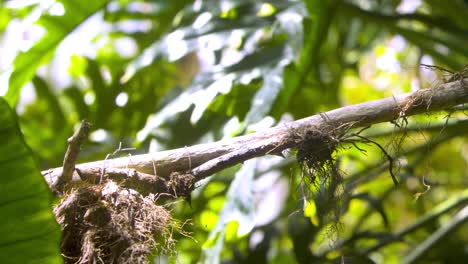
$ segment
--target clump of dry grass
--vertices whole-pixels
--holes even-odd
[[[175,242],[172,236],[174,231],[183,232],[179,223],[173,219],[169,211],[163,207],[155,204],[155,196],[151,195],[144,197],[130,189],[124,189],[111,181],[104,184],[73,189],[70,193],[66,194],[54,210],[56,217],[63,230],[61,249],[65,259],[65,263],[149,263],[148,256],[152,254],[170,254],[173,250]]]

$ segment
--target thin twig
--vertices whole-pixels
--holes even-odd
[[[430,65],[424,64],[421,63],[420,65],[425,68],[432,70],[437,70],[451,74],[453,74],[455,73],[451,71],[442,67],[434,65]]]

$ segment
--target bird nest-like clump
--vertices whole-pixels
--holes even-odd
[[[151,195],[144,197],[129,189],[124,189],[112,181],[109,181],[105,184],[78,188],[65,195],[60,203],[55,207],[54,212],[59,223],[62,227],[63,233],[61,248],[66,263],[149,263],[148,256],[152,254],[170,254],[173,249],[175,241],[171,238],[173,230],[181,230],[180,224],[171,217],[171,213],[163,207],[155,204],[155,196]]]

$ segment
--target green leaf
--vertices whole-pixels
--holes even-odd
[[[335,1],[331,0],[326,1],[310,0],[305,2],[310,18],[303,18],[302,32],[303,38],[303,47],[300,52],[299,58],[296,63],[287,65],[284,69],[283,76],[283,87],[277,96],[272,109],[272,114],[275,118],[279,118],[286,110],[295,97],[309,84],[321,81],[318,66],[321,63],[320,58],[320,54],[322,47],[326,41],[334,14]],[[318,90],[318,87],[312,86],[313,90]]]
[[[283,87],[277,97],[272,110],[272,115],[278,120],[284,112],[285,112],[289,105],[291,99],[299,88],[299,84],[301,80],[301,75],[298,71],[295,63],[291,63],[285,67],[284,66],[283,73]]]
[[[0,146],[0,189],[0,212],[2,216],[0,222],[0,263],[62,263],[59,249],[59,242],[60,238],[58,226],[51,212],[51,194],[35,163],[30,149],[25,143],[18,126],[14,113],[3,98],[0,98],[0,121],[1,125],[0,132],[1,137]]]
[[[458,26],[463,29],[467,30],[468,26],[466,22],[466,18],[468,15],[467,3],[462,1],[446,1],[430,0],[426,0],[425,3],[431,7],[431,15],[443,15],[445,21],[452,21]]]
[[[314,201],[312,199],[311,201],[307,201],[304,210],[304,216],[309,217],[311,221],[311,222],[314,226],[318,226],[319,224],[319,218],[317,215],[317,208]]]
[[[270,70],[264,71],[263,75],[265,76],[263,81],[263,85],[255,95],[252,100],[251,107],[249,111],[246,116],[244,123],[247,125],[252,124],[258,122],[263,118],[271,112],[272,106],[281,90],[283,88],[282,75],[283,68],[280,66]]]
[[[232,86],[231,90],[227,93],[218,95],[210,104],[208,108],[212,111],[229,117],[236,116],[243,121],[250,108],[251,99],[260,86],[260,81],[251,81],[248,85],[236,84]]]
[[[53,129],[57,132],[61,130],[66,128],[67,121],[62,108],[59,103],[58,98],[51,90],[50,88],[44,80],[36,76],[35,76],[32,81],[36,91],[37,95],[40,100],[44,100],[49,108],[51,116],[52,125]]]
[[[218,263],[221,251],[224,241],[224,237],[226,233],[226,228],[230,222],[237,221],[238,225],[236,230],[237,232],[237,236],[242,236],[250,232],[255,225],[254,218],[254,207],[253,186],[254,174],[256,166],[256,159],[245,162],[241,169],[237,173],[228,191],[227,198],[224,206],[220,213],[219,219],[217,224],[211,232],[207,243],[204,245],[203,256],[205,263]],[[216,241],[212,240],[217,237]],[[234,235],[230,234],[231,238]]]
[[[382,201],[377,198],[373,197],[370,193],[366,192],[362,192],[364,193],[360,193],[353,196],[354,199],[359,199],[364,201],[368,203],[370,207],[374,210],[380,215],[385,226],[385,227],[389,227],[389,220],[383,206]]]
[[[310,0],[305,2],[308,11],[312,21],[304,20],[304,47],[301,53],[299,62],[300,66],[304,68],[304,74],[315,69],[319,62],[320,49],[328,35],[335,8],[336,7],[335,0],[329,0],[325,1],[319,0]]]
[[[250,70],[257,68],[263,65],[267,65],[271,64],[272,65],[278,62],[283,57],[284,51],[284,45],[278,45],[262,49],[255,52],[245,56],[242,60],[235,64],[231,66],[225,67],[222,71],[226,73]]]
[[[344,4],[339,10],[341,15],[353,17],[358,17],[370,25],[379,25],[382,30],[385,29],[397,34],[399,34],[406,38],[408,41],[413,43],[425,53],[430,55],[439,61],[447,65],[456,70],[462,68],[467,56],[467,52],[462,43],[466,43],[466,34],[461,34],[457,36],[441,34],[436,35],[437,31],[418,31],[406,28],[404,24],[400,25],[398,17],[387,16],[365,10],[351,4]],[[440,51],[441,44],[450,50],[449,54],[445,54],[445,51]],[[431,20],[430,22],[437,26],[437,22]]]
[[[79,119],[79,120],[86,119],[90,119],[89,114],[90,116],[90,110],[88,106],[84,101],[84,95],[82,91],[77,87],[75,86],[71,86],[63,91],[64,96],[70,100],[71,101],[75,111],[77,112]]]
[[[100,65],[94,60],[88,58],[86,72],[91,82],[91,87],[95,95],[95,101],[93,105],[95,108],[95,116],[93,119],[93,121],[96,125],[104,127],[104,126],[108,121],[110,114],[113,111],[114,97],[118,90],[112,90],[105,82],[101,74]]]
[[[240,19],[233,20],[231,19],[226,19],[214,18],[206,25],[202,28],[198,30],[192,27],[189,27],[183,31],[186,40],[192,39],[211,34],[234,30],[242,29],[255,28],[261,28],[262,26],[266,26],[271,25],[272,21],[270,18],[252,17],[247,16]]]
[[[457,70],[463,67],[464,60],[460,61],[459,62],[458,58],[468,57],[468,53],[460,45],[440,39],[433,37],[429,33],[419,32],[402,28],[398,28],[397,32],[398,32],[403,36],[409,41],[415,44],[423,51],[452,68]],[[462,53],[457,56],[448,56],[437,50],[437,44],[442,44],[449,48],[452,52],[454,51]]]
[[[63,0],[57,2],[63,5],[65,12],[64,16],[52,16],[48,14],[43,14],[37,23],[44,26],[47,32],[45,36],[40,39],[32,48],[25,52],[21,52],[14,60],[14,69],[9,80],[9,86],[5,98],[12,107],[17,104],[22,87],[32,79],[35,74],[38,67],[47,62],[53,57],[55,49],[65,38],[69,34],[74,30],[88,18],[92,15],[100,10],[107,4],[108,0],[82,1],[67,1]]]

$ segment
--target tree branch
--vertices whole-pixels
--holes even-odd
[[[462,225],[468,221],[468,206],[466,206],[458,212],[448,223],[442,226],[433,233],[425,240],[416,247],[410,251],[410,253],[403,259],[401,263],[406,264],[410,264],[415,263],[428,253],[428,251],[438,243],[439,243],[446,237],[452,233]]]
[[[468,190],[466,190],[455,197],[449,199],[435,208],[429,213],[419,218],[413,223],[407,226],[389,237],[385,238],[381,240],[376,244],[362,251],[363,256],[368,254],[381,248],[388,244],[396,241],[400,241],[407,235],[427,225],[432,223],[441,216],[447,213],[451,210],[467,204],[468,198]]]
[[[410,93],[344,107],[284,124],[259,132],[226,140],[171,150],[81,164],[76,166],[79,171],[102,171],[112,169],[134,169],[134,171],[162,179],[169,180],[172,172],[188,172],[194,176],[197,181],[224,169],[252,158],[272,154],[279,154],[284,150],[294,147],[301,143],[301,138],[297,135],[312,131],[321,131],[330,132],[330,127],[335,128],[345,127],[350,128],[363,127],[382,122],[390,121],[425,112],[442,110],[468,102],[468,79],[442,84],[438,87],[433,89],[425,89]],[[50,186],[61,172],[61,167],[42,172]],[[149,186],[146,190],[159,190],[159,187]],[[80,180],[79,175],[75,175],[74,180]],[[156,179],[152,184],[161,184]],[[128,174],[129,177],[135,174]]]

